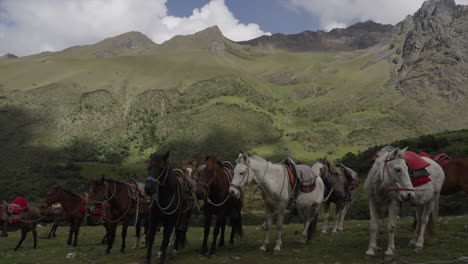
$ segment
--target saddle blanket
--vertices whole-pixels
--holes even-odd
[[[315,174],[309,166],[305,165],[297,165],[292,169],[290,166],[286,165],[285,166],[289,176],[290,185],[294,188],[296,185],[299,186],[300,191],[306,193],[313,192],[311,191],[315,190],[316,185],[315,185],[318,175]],[[295,172],[292,172],[294,168]],[[297,183],[296,181],[297,178]]]
[[[10,223],[15,223],[21,220],[25,215],[28,210],[29,212],[28,204],[25,198],[21,197],[17,197],[12,203],[8,204],[8,212],[9,214],[8,219]]]
[[[359,181],[358,174],[357,172],[351,169],[340,163],[334,164],[336,165],[334,166],[338,168],[344,173],[348,181],[346,185],[346,189],[348,190],[352,190],[356,189],[359,185]]]
[[[426,168],[431,165],[421,157],[424,156],[424,152],[422,156],[410,151],[406,151],[405,156],[406,163],[408,164],[411,181],[413,186],[416,187],[420,186],[426,183],[431,181],[430,175],[425,168]]]

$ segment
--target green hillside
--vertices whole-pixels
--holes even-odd
[[[453,6],[447,1],[430,1],[417,12],[431,15],[415,15],[395,26],[377,45],[361,50],[293,52],[272,46],[268,48],[238,44],[224,38],[216,26],[190,36],[178,36],[160,45],[153,43],[145,36],[136,32],[131,32],[90,45],[0,61],[0,179],[8,181],[13,174],[27,176],[28,170],[72,162],[85,162],[89,164],[119,164],[141,173],[150,152],[171,149],[174,164],[183,159],[197,159],[200,154],[217,153],[223,158],[233,160],[239,151],[250,151],[275,160],[288,156],[307,162],[323,156],[333,159],[383,143],[420,135],[468,128],[466,116],[468,95],[467,76],[466,28],[468,13],[466,6]],[[433,38],[442,36],[430,27],[423,27],[424,23],[438,23],[440,29],[452,32],[443,36],[449,45],[433,46]],[[435,7],[448,9],[446,13],[428,12]],[[361,23],[359,37],[364,36],[366,23]]]

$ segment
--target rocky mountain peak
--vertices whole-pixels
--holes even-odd
[[[0,56],[0,59],[14,59],[19,57],[15,55],[10,53],[8,53],[2,56]]]

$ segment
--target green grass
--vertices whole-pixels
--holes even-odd
[[[271,251],[262,254],[258,249],[263,238],[263,231],[257,226],[245,226],[245,236],[234,245],[218,250],[216,257],[210,258],[200,257],[197,251],[200,247],[202,242],[202,228],[190,228],[188,236],[189,245],[176,256],[168,258],[168,263],[243,263],[247,264],[266,263],[301,263],[383,263],[383,250],[374,259],[366,260],[364,256],[368,243],[368,221],[345,221],[345,232],[336,235],[316,236],[311,243],[303,245],[299,243],[297,232],[301,230],[301,225],[295,224],[285,225],[283,235],[283,248],[281,253],[274,255]],[[68,227],[61,227],[58,231],[58,238],[50,240],[39,240],[37,249],[33,251],[31,234],[29,234],[22,248],[16,252],[12,250],[19,237],[19,232],[11,233],[9,238],[0,238],[0,263],[36,264],[43,263],[114,263],[118,264],[143,263],[144,249],[132,249],[134,240],[132,227],[127,238],[127,250],[125,254],[118,252],[121,242],[119,234],[110,256],[103,256],[104,247],[98,244],[104,234],[104,227],[83,227],[80,231],[79,248],[65,248],[65,241]],[[396,238],[397,258],[396,263],[417,263],[433,261],[448,261],[468,254],[468,233],[464,232],[463,228],[468,222],[468,216],[443,217],[438,240],[427,240],[422,254],[416,255],[407,246],[412,233],[409,226],[411,221],[407,218],[398,219]],[[379,235],[379,245],[385,249],[387,235]],[[49,231],[49,227],[38,227],[39,236],[44,235]],[[78,253],[75,259],[68,260],[64,257],[71,252]],[[158,233],[154,253],[159,247],[161,237]],[[274,247],[273,241],[269,249]]]

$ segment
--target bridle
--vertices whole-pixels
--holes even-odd
[[[178,198],[177,201],[177,205],[171,212],[170,209],[173,205],[176,195],[175,191],[170,201],[167,206],[162,206],[159,201],[158,196],[159,198],[159,191],[160,187],[164,187],[168,178],[171,168],[168,163],[163,169],[159,176],[155,178],[149,175],[145,181],[145,185],[148,183],[154,184],[156,188],[156,192],[152,196],[152,203],[154,202],[161,212],[165,215],[171,215],[178,211],[178,210],[181,205],[181,188],[179,185],[179,181],[176,181],[177,187],[177,194]],[[151,162],[148,169],[153,168],[153,162]]]
[[[404,188],[400,187],[399,183],[391,177],[391,175],[387,165],[388,163],[388,162],[399,159],[405,159],[401,157],[391,158],[393,159],[388,159],[388,154],[384,162],[384,167],[382,172],[382,176],[385,177],[385,172],[387,172],[388,176],[392,181],[392,183],[397,187],[395,188],[389,188],[384,192],[384,196],[387,197],[388,197],[391,192],[396,191],[413,191],[414,193],[415,189],[413,188]]]

